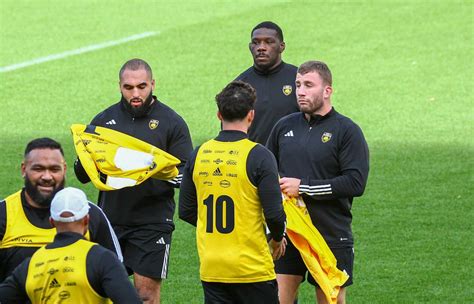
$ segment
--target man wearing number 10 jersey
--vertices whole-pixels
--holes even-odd
[[[283,238],[286,218],[283,210],[275,157],[263,146],[247,139],[247,132],[254,116],[255,91],[249,84],[239,81],[234,81],[228,85],[216,97],[218,109],[217,117],[222,121],[222,130],[217,137],[204,143],[194,151],[184,169],[179,201],[179,217],[196,227],[196,236],[200,265],[200,275],[204,292],[205,303],[278,303],[278,291],[274,269],[273,259],[278,259],[284,252],[286,243]],[[264,228],[265,222],[270,230],[271,238],[267,244]]]

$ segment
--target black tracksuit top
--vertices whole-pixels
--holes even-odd
[[[326,116],[314,116],[308,121],[303,113],[295,113],[282,118],[275,126],[269,138],[267,146],[274,154],[277,160],[281,177],[292,177],[301,179],[299,190],[306,204],[313,223],[323,236],[330,247],[353,247],[353,239],[351,226],[352,218],[351,210],[353,198],[363,194],[367,181],[369,169],[369,153],[367,144],[361,129],[351,120],[332,109]]]
[[[249,139],[260,144],[265,145],[268,137],[273,127],[278,120],[286,115],[300,111],[296,101],[295,88],[295,83],[297,67],[293,65],[282,62],[282,63],[272,70],[264,73],[256,69],[252,66],[235,79],[240,80],[248,83],[255,88],[257,95],[257,100],[255,104],[255,117],[248,132]]]
[[[174,187],[179,186],[182,170],[192,150],[191,137],[185,121],[172,109],[159,101],[153,96],[155,101],[146,116],[134,118],[125,108],[121,102],[116,103],[97,115],[92,121],[92,125],[109,128],[129,135],[146,142],[165,151],[178,158],[181,162],[178,166],[179,176],[172,182],[150,179],[137,186],[110,191],[101,191],[99,195],[99,205],[104,211],[113,225],[124,225],[128,226],[145,225],[159,226],[161,231],[170,231],[174,229],[173,217],[175,208],[174,195]],[[75,162],[75,173],[79,180],[84,183],[90,180],[79,161]],[[157,122],[157,127],[153,128]]]

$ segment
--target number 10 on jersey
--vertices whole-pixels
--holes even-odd
[[[234,229],[235,224],[234,205],[233,199],[227,195],[223,195],[219,196],[214,201],[214,195],[210,194],[203,202],[207,210],[206,214],[207,220],[206,233],[213,233],[215,228],[218,232],[224,234],[231,233]]]

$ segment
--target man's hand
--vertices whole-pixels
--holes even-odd
[[[280,184],[281,191],[290,197],[297,197],[299,194],[299,188],[301,180],[296,178],[282,177],[279,182]]]
[[[285,237],[283,237],[283,239],[279,242],[277,242],[272,239],[269,242],[269,244],[273,260],[277,260],[282,256],[285,254],[286,247],[287,241]]]

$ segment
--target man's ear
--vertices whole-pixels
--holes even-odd
[[[90,219],[90,217],[88,213],[84,218],[83,221],[84,219],[84,228],[83,235],[85,235],[87,233]]]
[[[254,119],[255,115],[255,111],[253,108],[252,111],[251,109],[247,115],[247,119],[250,124]]]
[[[218,110],[217,112],[217,116],[220,121],[223,121],[223,118],[220,112]]]
[[[52,227],[55,228],[56,227],[54,221],[51,217],[49,217],[49,221]]]
[[[325,87],[324,90],[323,96],[324,98],[328,98],[332,95],[333,91],[333,90],[332,86],[329,86],[329,85]]]
[[[24,160],[21,164],[21,174],[24,179],[26,175],[26,166]]]
[[[280,45],[280,53],[283,53],[285,49],[286,45],[285,42],[281,42]]]

